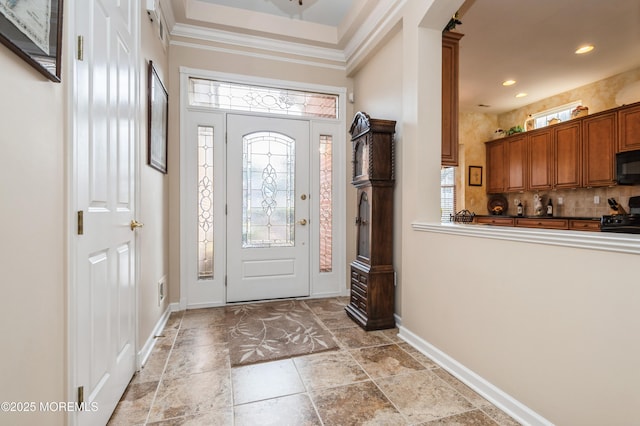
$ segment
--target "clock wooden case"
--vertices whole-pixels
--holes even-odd
[[[353,170],[352,183],[357,189],[357,215],[355,222],[357,229],[357,256],[350,266],[350,278],[351,290],[350,301],[345,309],[348,315],[365,330],[375,330],[395,327],[394,313],[395,295],[394,270],[392,262],[393,227],[394,157],[394,145],[395,121],[387,120],[373,119],[363,112],[357,112],[350,128],[353,157]]]

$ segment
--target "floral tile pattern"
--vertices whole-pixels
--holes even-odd
[[[335,349],[338,347],[330,332],[321,325],[315,318],[312,311],[302,302],[295,300],[232,306],[226,308],[226,323],[229,335],[229,354],[232,366],[261,362]]]

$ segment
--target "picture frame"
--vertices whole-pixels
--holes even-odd
[[[61,59],[63,8],[63,0],[43,0],[36,2],[21,0],[1,0],[0,5],[0,42],[24,60],[49,80],[56,82],[61,82]]]
[[[482,166],[469,166],[468,177],[468,182],[469,186],[482,186],[483,183],[482,178],[483,169]]]
[[[168,126],[168,94],[154,66],[152,61],[149,61],[148,70],[148,157],[148,165],[153,168],[165,174],[167,173],[167,148]]]

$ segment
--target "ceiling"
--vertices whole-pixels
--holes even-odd
[[[466,0],[460,11],[461,24],[455,30],[465,35],[460,44],[460,110],[501,113],[522,107],[534,102],[640,66],[640,3],[636,0],[538,0],[531,2],[508,0]],[[348,42],[380,0],[304,0],[301,7],[296,0],[170,0],[176,22],[184,24],[317,46],[344,49]],[[579,56],[572,52],[585,43],[595,44],[593,52]],[[514,86],[503,87],[501,83],[507,79],[517,80]],[[523,98],[514,97],[520,91],[529,94]]]

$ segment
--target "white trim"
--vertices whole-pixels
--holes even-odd
[[[346,151],[344,150],[346,121],[346,87],[339,87],[274,79],[180,67],[180,192],[180,210],[182,216],[188,204],[188,185],[186,177],[189,165],[186,138],[188,137],[187,126],[190,112],[226,113],[228,110],[196,107],[188,106],[188,78],[193,77],[218,80],[244,84],[258,85],[288,89],[334,94],[339,96],[338,118],[334,119],[306,117],[286,117],[270,114],[250,114],[280,118],[300,119],[311,122],[311,129],[326,130],[333,134],[336,146],[334,158],[334,207],[335,211],[333,240],[334,248],[334,268],[332,273],[327,273],[325,279],[318,279],[319,272],[312,270],[310,278],[310,298],[348,295],[348,290],[344,283],[346,259],[346,192],[344,186],[340,184],[346,177]],[[180,225],[180,309],[202,308],[225,305],[216,301],[193,304],[188,304],[187,293],[187,284],[189,280],[187,262],[189,262],[187,249],[189,242],[188,234],[191,229],[183,218]],[[318,252],[310,249],[310,255],[313,256]],[[235,114],[244,114],[240,111],[230,111]],[[318,156],[311,155],[311,161]],[[319,221],[312,219],[312,224]]]
[[[320,60],[329,60],[345,64],[346,59],[342,50],[280,40],[213,29],[178,23],[171,30],[171,36],[175,36],[225,44],[247,48],[266,50],[307,57]],[[249,52],[235,51],[235,53],[244,54]]]
[[[621,253],[640,255],[640,235],[602,232],[575,231],[509,227],[499,227],[487,225],[468,225],[414,222],[411,227],[416,231],[503,240],[525,243],[532,243]]]
[[[529,425],[554,426],[551,422],[485,379],[433,345],[418,336],[403,326],[399,326],[399,337],[432,360],[494,405],[522,424]]]
[[[169,304],[157,322],[142,348],[137,352],[136,363],[136,367],[138,371],[147,361],[157,341],[156,336],[160,335],[163,331],[165,327],[170,315],[172,311],[172,306]]]

